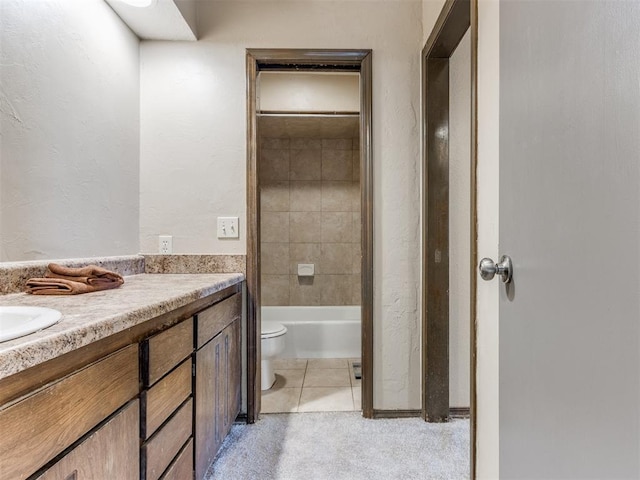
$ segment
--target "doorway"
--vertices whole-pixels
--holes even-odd
[[[450,355],[466,336],[468,359],[465,367],[468,377],[468,391],[470,426],[470,477],[475,479],[476,431],[476,294],[477,234],[476,184],[477,154],[477,0],[450,0],[445,3],[422,53],[423,143],[423,310],[422,314],[423,352],[422,416],[428,422],[445,422],[460,412],[455,407],[455,393],[460,387],[450,381],[463,370]],[[455,70],[461,66],[453,57],[460,45],[465,45],[467,56],[464,67],[468,69],[468,90],[462,101],[466,103],[466,110],[460,110],[460,98],[455,99],[449,89],[455,89]],[[465,149],[453,143],[460,111],[465,111],[467,134]],[[464,171],[455,171],[454,158],[465,160]],[[459,220],[462,213],[466,218],[466,228],[460,228]],[[450,335],[456,331],[460,334],[457,341]]]
[[[357,182],[348,182],[359,186],[358,205],[359,233],[357,237],[358,248],[352,249],[360,252],[359,271],[360,288],[354,295],[352,283],[350,299],[342,299],[342,303],[353,303],[352,299],[357,296],[360,302],[361,372],[361,402],[363,417],[373,416],[373,397],[372,374],[373,359],[372,314],[372,269],[373,240],[372,227],[371,96],[371,52],[367,50],[348,51],[344,50],[247,50],[248,155],[247,164],[247,219],[248,227],[247,264],[247,347],[248,352],[247,381],[247,416],[250,423],[256,420],[261,410],[261,333],[263,294],[267,303],[274,303],[273,291],[263,292],[263,267],[272,268],[261,261],[264,235],[277,236],[277,232],[262,231],[261,180],[265,172],[261,172],[260,156],[265,146],[285,147],[282,137],[287,137],[291,146],[291,130],[306,131],[322,127],[322,118],[341,119],[331,125],[343,123],[354,137],[349,139],[349,154],[352,155],[354,144],[358,152],[349,165],[355,165],[351,172],[352,176],[357,169]],[[292,115],[277,111],[261,111],[258,104],[258,79],[260,74],[270,72],[306,72],[349,73],[358,75],[359,109],[357,125],[349,112],[318,112],[314,115]],[[310,286],[315,272],[308,271],[310,261],[295,264],[300,272],[286,271],[289,281],[295,288],[295,293],[299,294],[299,287]],[[349,211],[334,212],[340,218],[355,214],[350,207]],[[344,156],[346,145],[345,141],[333,143],[341,148],[340,157]],[[296,212],[295,219],[306,221],[304,212]],[[331,146],[332,139],[326,138],[325,146]],[[278,225],[276,215],[271,223]],[[314,146],[317,142],[308,142],[308,146]],[[289,270],[290,259],[285,267]],[[283,279],[270,278],[275,282]],[[328,126],[327,131],[336,127]],[[263,132],[272,133],[265,136]],[[345,133],[337,133],[344,137]]]

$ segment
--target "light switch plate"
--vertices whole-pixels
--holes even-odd
[[[239,217],[217,217],[217,237],[221,239],[224,238],[239,238]]]

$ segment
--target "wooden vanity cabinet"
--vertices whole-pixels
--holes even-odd
[[[13,480],[27,478],[62,454],[67,454],[53,467],[52,473],[45,472],[44,478],[72,479],[81,472],[87,472],[82,478],[101,478],[101,472],[111,471],[110,458],[122,459],[121,472],[130,472],[132,464],[137,470],[139,445],[138,439],[139,423],[137,419],[138,404],[137,400],[130,404],[121,420],[112,424],[111,421],[93,436],[77,445],[81,439],[135,397],[139,393],[138,345],[134,344],[121,349],[75,372],[52,383],[15,403],[0,409],[0,480]],[[109,442],[114,430],[124,439],[123,444]],[[94,452],[98,458],[86,458],[84,454],[64,451],[73,447],[93,457]],[[134,422],[126,421],[132,417],[136,411]],[[124,475],[123,479],[136,478]]]
[[[137,480],[139,471],[139,444],[137,426],[139,419],[139,400],[134,400],[85,440],[37,478],[39,480],[65,480],[104,479]]]
[[[240,410],[241,404],[241,294],[236,294],[200,313],[196,316],[197,340],[197,349],[195,355],[195,477],[198,480],[203,478],[208,468],[213,462],[222,442],[228,433]]]

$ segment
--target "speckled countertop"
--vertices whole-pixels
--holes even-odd
[[[119,332],[222,290],[244,280],[244,275],[239,274],[144,274],[127,276],[123,285],[117,289],[72,296],[38,296],[23,293],[0,295],[0,306],[35,306],[52,308],[62,312],[62,317],[58,323],[48,328],[20,338],[0,343],[0,378],[6,377]]]

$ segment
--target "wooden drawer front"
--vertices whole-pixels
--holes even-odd
[[[141,479],[145,480],[154,480],[159,478],[178,453],[187,440],[191,437],[192,433],[193,402],[190,398],[176,413],[163,428],[162,428],[142,447],[141,470]]]
[[[18,402],[0,412],[0,480],[28,477],[139,393],[138,369],[138,344],[122,349]]]
[[[64,480],[103,479],[136,480],[139,474],[139,443],[137,427],[139,419],[139,403],[136,399],[103,426],[70,452],[38,478],[38,480]]]
[[[186,446],[182,450],[172,465],[167,470],[161,478],[161,480],[191,480],[193,477],[193,439],[190,439]]]
[[[220,302],[197,314],[197,348],[201,347],[207,342],[213,338],[235,319],[241,317],[241,301],[242,295],[238,293]]]
[[[152,385],[193,352],[193,318],[188,319],[164,331],[149,338],[142,343],[142,349],[143,365],[142,374],[144,386],[148,386]]]
[[[175,409],[183,403],[191,393],[192,387],[192,365],[191,356],[176,369],[161,380],[148,390],[144,391],[141,396],[142,402],[142,435],[143,439],[149,438],[157,429],[171,414]]]

